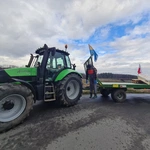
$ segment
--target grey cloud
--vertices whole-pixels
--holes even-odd
[[[108,0],[95,0],[94,2],[90,0],[83,0],[79,1],[71,0],[63,0],[59,1],[49,0],[29,0],[26,1],[22,0],[6,0],[0,2],[0,56],[7,56],[13,60],[23,57],[32,53],[38,48],[42,46],[46,43],[50,46],[55,46],[58,48],[63,49],[64,45],[58,41],[61,39],[67,41],[70,45],[68,49],[74,62],[77,62],[77,67],[79,71],[83,71],[83,63],[89,55],[88,46],[83,46],[76,50],[76,43],[72,43],[72,40],[77,39],[81,39],[84,41],[89,38],[96,28],[103,26],[105,26],[110,23],[118,23],[131,21],[136,23],[139,18],[141,17],[141,13],[150,11],[150,2],[147,0],[125,1],[119,0],[121,1],[116,0],[112,1]],[[120,65],[126,59],[128,59],[128,49],[131,49],[132,55],[136,50],[142,48],[143,58],[147,59],[148,55],[143,54],[147,52],[149,45],[148,40],[149,40],[148,36],[145,41],[135,40],[136,41],[131,40],[133,32],[129,31],[128,34],[129,37],[117,39],[112,43],[105,43],[106,47],[108,45],[116,50],[116,56],[110,55],[108,60],[108,55],[104,55],[104,58],[99,57],[97,64],[97,66],[101,71],[102,69],[100,65],[102,64],[105,70],[110,69],[107,62],[110,61],[111,67],[114,65],[114,70],[115,72],[115,67],[119,66],[119,62],[115,63],[115,59],[112,58],[122,56],[122,60],[120,57]],[[107,37],[107,30],[103,30],[103,34]],[[142,60],[138,54],[140,54],[140,51],[136,56],[141,62]],[[127,66],[129,61],[124,62],[125,66]],[[4,59],[5,63],[7,63],[7,59]],[[142,31],[139,28],[138,31]]]

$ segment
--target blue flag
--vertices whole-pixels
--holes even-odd
[[[92,46],[89,45],[89,48],[91,56],[94,56],[94,60],[96,63],[98,56],[98,55],[92,47]]]

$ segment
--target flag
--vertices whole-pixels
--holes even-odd
[[[89,48],[91,56],[94,56],[94,61],[97,61],[98,55],[92,47],[92,46],[89,45]]]
[[[138,74],[139,74],[143,73],[141,71],[141,65],[139,63]]]

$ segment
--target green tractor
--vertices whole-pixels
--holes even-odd
[[[45,43],[44,47],[40,48],[35,51],[36,55],[31,54],[29,62],[24,68],[12,68],[8,69],[0,70],[0,132],[3,132],[7,130],[12,128],[22,122],[28,115],[33,106],[33,103],[39,100],[43,100],[44,102],[55,101],[58,105],[65,106],[72,106],[76,104],[79,100],[82,94],[82,77],[75,69],[75,65],[71,64],[69,57],[69,53],[65,51],[54,48],[56,47],[49,48]]]

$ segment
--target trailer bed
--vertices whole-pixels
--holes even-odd
[[[106,88],[127,88],[142,89],[150,89],[150,85],[143,83],[137,83],[123,82],[98,82],[101,87]]]
[[[98,81],[98,90],[100,90],[100,94],[101,93],[103,97],[107,97],[110,93],[112,98],[115,102],[120,102],[120,103],[125,101],[126,99],[126,92],[128,88],[139,89],[150,89],[150,85],[145,83],[140,83],[124,82],[101,82],[100,80],[96,80]]]

